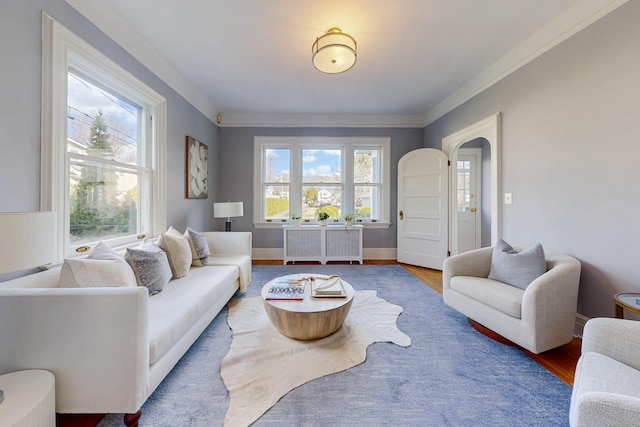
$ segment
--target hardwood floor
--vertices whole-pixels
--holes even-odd
[[[569,385],[573,384],[576,363],[580,355],[581,340],[575,337],[571,342],[561,347],[536,355],[524,349],[519,349],[560,379]],[[442,294],[442,275],[440,271],[404,264],[400,264],[404,268],[438,293]],[[68,414],[64,415],[58,414],[57,427],[94,427],[104,415],[96,415]],[[517,346],[504,338],[478,324],[469,325],[490,338],[508,345]],[[374,265],[397,264],[396,260],[365,260],[364,264]],[[282,265],[282,260],[254,260],[253,265]],[[300,261],[295,264],[305,264]]]
[[[501,342],[505,344],[517,347],[534,360],[569,385],[573,384],[575,369],[577,361],[580,356],[581,342],[580,338],[575,338],[569,343],[561,347],[544,352],[540,354],[535,354],[514,344],[505,338],[486,328],[476,323],[473,327],[480,332],[491,338]],[[439,271],[403,264],[403,267],[442,295],[442,273]]]
[[[511,345],[518,348],[550,372],[569,385],[573,384],[575,369],[577,361],[580,356],[581,342],[580,338],[575,338],[569,343],[560,347],[537,355],[516,345],[510,341],[503,337],[477,323],[473,324],[470,325],[481,333],[506,345]],[[401,264],[405,269],[439,293],[442,294],[442,275],[441,271],[433,270],[406,264]],[[396,260],[365,260],[364,264],[397,264]],[[257,265],[282,265],[282,260],[277,261],[253,261]]]

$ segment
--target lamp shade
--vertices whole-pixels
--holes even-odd
[[[46,265],[54,261],[56,252],[55,244],[56,240],[55,225],[56,217],[55,212],[24,212],[20,213],[0,213],[0,236],[2,236],[2,244],[0,244],[0,274],[19,271]]]
[[[333,74],[341,73],[347,71],[355,64],[357,57],[357,44],[354,38],[347,34],[342,32],[339,28],[331,28],[323,35],[317,38],[312,47],[312,61],[315,68],[324,73]]]
[[[243,216],[243,202],[221,202],[213,204],[214,210],[214,217],[219,218],[223,218],[238,217]]]

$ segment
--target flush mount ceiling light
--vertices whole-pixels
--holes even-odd
[[[323,35],[317,38],[312,47],[312,61],[316,69],[324,73],[333,74],[344,72],[348,70],[355,64],[357,57],[357,44],[355,39],[349,35],[342,32],[340,28],[335,27],[330,29]]]

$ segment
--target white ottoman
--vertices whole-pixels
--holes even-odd
[[[55,402],[55,381],[52,373],[42,370],[23,370],[0,376],[0,388],[4,393],[4,400],[0,405],[0,426],[23,427],[55,427],[56,423]]]

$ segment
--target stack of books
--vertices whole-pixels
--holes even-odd
[[[347,294],[342,281],[339,276],[330,276],[324,279],[316,277],[312,279],[311,295],[314,297],[336,297],[338,298],[347,296]]]

